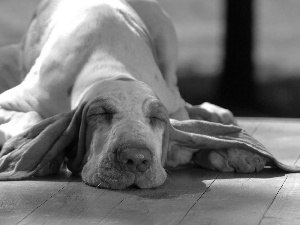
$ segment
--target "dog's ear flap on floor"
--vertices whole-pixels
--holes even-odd
[[[285,164],[279,161],[259,142],[244,130],[236,126],[232,125],[224,125],[219,123],[215,123],[197,120],[188,120],[182,121],[170,120],[170,144],[171,148],[178,149],[178,147],[188,148],[195,153],[202,150],[215,149],[223,150],[230,149],[240,149],[248,151],[265,157],[275,164],[276,166],[285,171],[290,172],[300,172],[300,167],[298,166]]]
[[[44,120],[27,131],[8,140],[3,147],[0,154],[0,180],[17,180],[29,178],[37,173],[57,156],[65,155],[69,157],[68,166],[71,168],[79,168],[85,154],[84,141],[79,140],[85,138],[85,119],[83,116],[84,104],[77,108],[67,113],[57,115],[53,117]],[[74,148],[70,148],[70,146],[77,146]],[[71,171],[75,173],[79,171]]]

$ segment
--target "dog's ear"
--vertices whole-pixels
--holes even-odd
[[[80,172],[75,170],[80,167],[85,154],[84,140],[80,140],[85,137],[85,129],[84,104],[78,107],[78,108],[67,113],[57,115],[53,117],[44,120],[27,131],[8,140],[4,145],[0,154],[0,180],[16,180],[28,178],[38,173],[40,169],[56,157],[63,155],[65,155],[69,158],[68,165],[69,169],[73,172]],[[75,148],[70,148],[71,146],[75,146]]]
[[[300,172],[300,167],[293,165],[288,165],[278,161],[271,153],[267,151],[265,147],[259,142],[251,136],[244,130],[239,127],[232,125],[226,125],[204,121],[196,120],[191,120],[179,121],[171,119],[169,129],[169,147],[168,151],[177,150],[181,148],[188,149],[194,153],[202,150],[213,149],[225,150],[226,149],[240,149],[255,153],[265,157],[271,161],[277,166],[282,169],[289,172]]]

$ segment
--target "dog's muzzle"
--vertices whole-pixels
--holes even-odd
[[[148,149],[144,148],[124,148],[126,149],[121,149],[119,153],[118,152],[119,158],[118,156],[119,163],[124,170],[126,171],[126,170],[130,171],[136,175],[138,173],[143,173],[147,171],[150,167],[152,163],[152,155]]]
[[[160,185],[164,181],[158,181],[157,177],[160,177],[163,172],[158,169],[157,162],[154,162],[154,155],[151,151],[146,145],[137,147],[136,144],[130,145],[126,144],[126,146],[121,146],[113,150],[108,152],[100,158],[96,160],[86,168],[82,169],[89,172],[82,172],[82,177],[84,182],[92,186],[100,188],[119,189],[123,189],[133,185],[142,188],[147,188],[154,187]]]

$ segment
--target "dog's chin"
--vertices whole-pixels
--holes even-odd
[[[143,174],[139,176],[136,176],[135,179],[134,184],[136,187],[144,189],[145,188],[154,188],[162,185],[165,181],[167,177],[167,175],[165,171],[162,167],[157,167],[154,166],[150,167],[148,171],[147,171]]]
[[[165,182],[167,176],[164,169],[159,173],[152,173],[155,172],[151,168],[143,174],[138,173],[134,173],[129,171],[125,171],[111,170],[113,169],[107,170],[102,170],[95,171],[91,173],[82,173],[82,181],[89,185],[97,188],[114,189],[118,189],[118,190],[127,188],[133,186],[139,188],[152,188],[157,187],[161,185]]]
[[[87,178],[83,176],[82,177],[83,182],[84,182],[89,185],[97,188],[114,189],[124,189],[134,184],[135,179],[135,175],[132,173],[127,172],[129,173],[124,173],[120,176],[115,176],[110,173],[110,175],[108,175],[104,173],[95,174],[91,177],[93,178]]]

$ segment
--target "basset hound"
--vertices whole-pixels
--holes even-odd
[[[244,173],[262,171],[267,161],[273,161],[284,170],[295,172],[300,171],[299,167],[288,166],[280,163],[256,140],[239,127],[230,111],[209,103],[193,106],[184,101],[179,92],[176,79],[177,43],[175,29],[169,17],[154,0],[43,0],[39,5],[21,45],[20,52],[11,62],[2,54],[10,55],[9,46],[0,53],[0,59],[6,58],[6,62],[0,62],[0,79],[5,90],[0,96],[0,145],[3,145],[0,155],[0,180],[18,180],[27,179],[33,176],[44,176],[58,173],[64,160],[72,173],[81,175],[83,181],[89,185],[102,188],[121,189],[134,185],[140,188],[156,187],[163,184],[167,177],[164,167],[182,165],[193,163],[205,168],[225,172],[240,172]],[[7,70],[7,61],[10,67],[15,69]],[[5,89],[4,81],[8,83]]]

